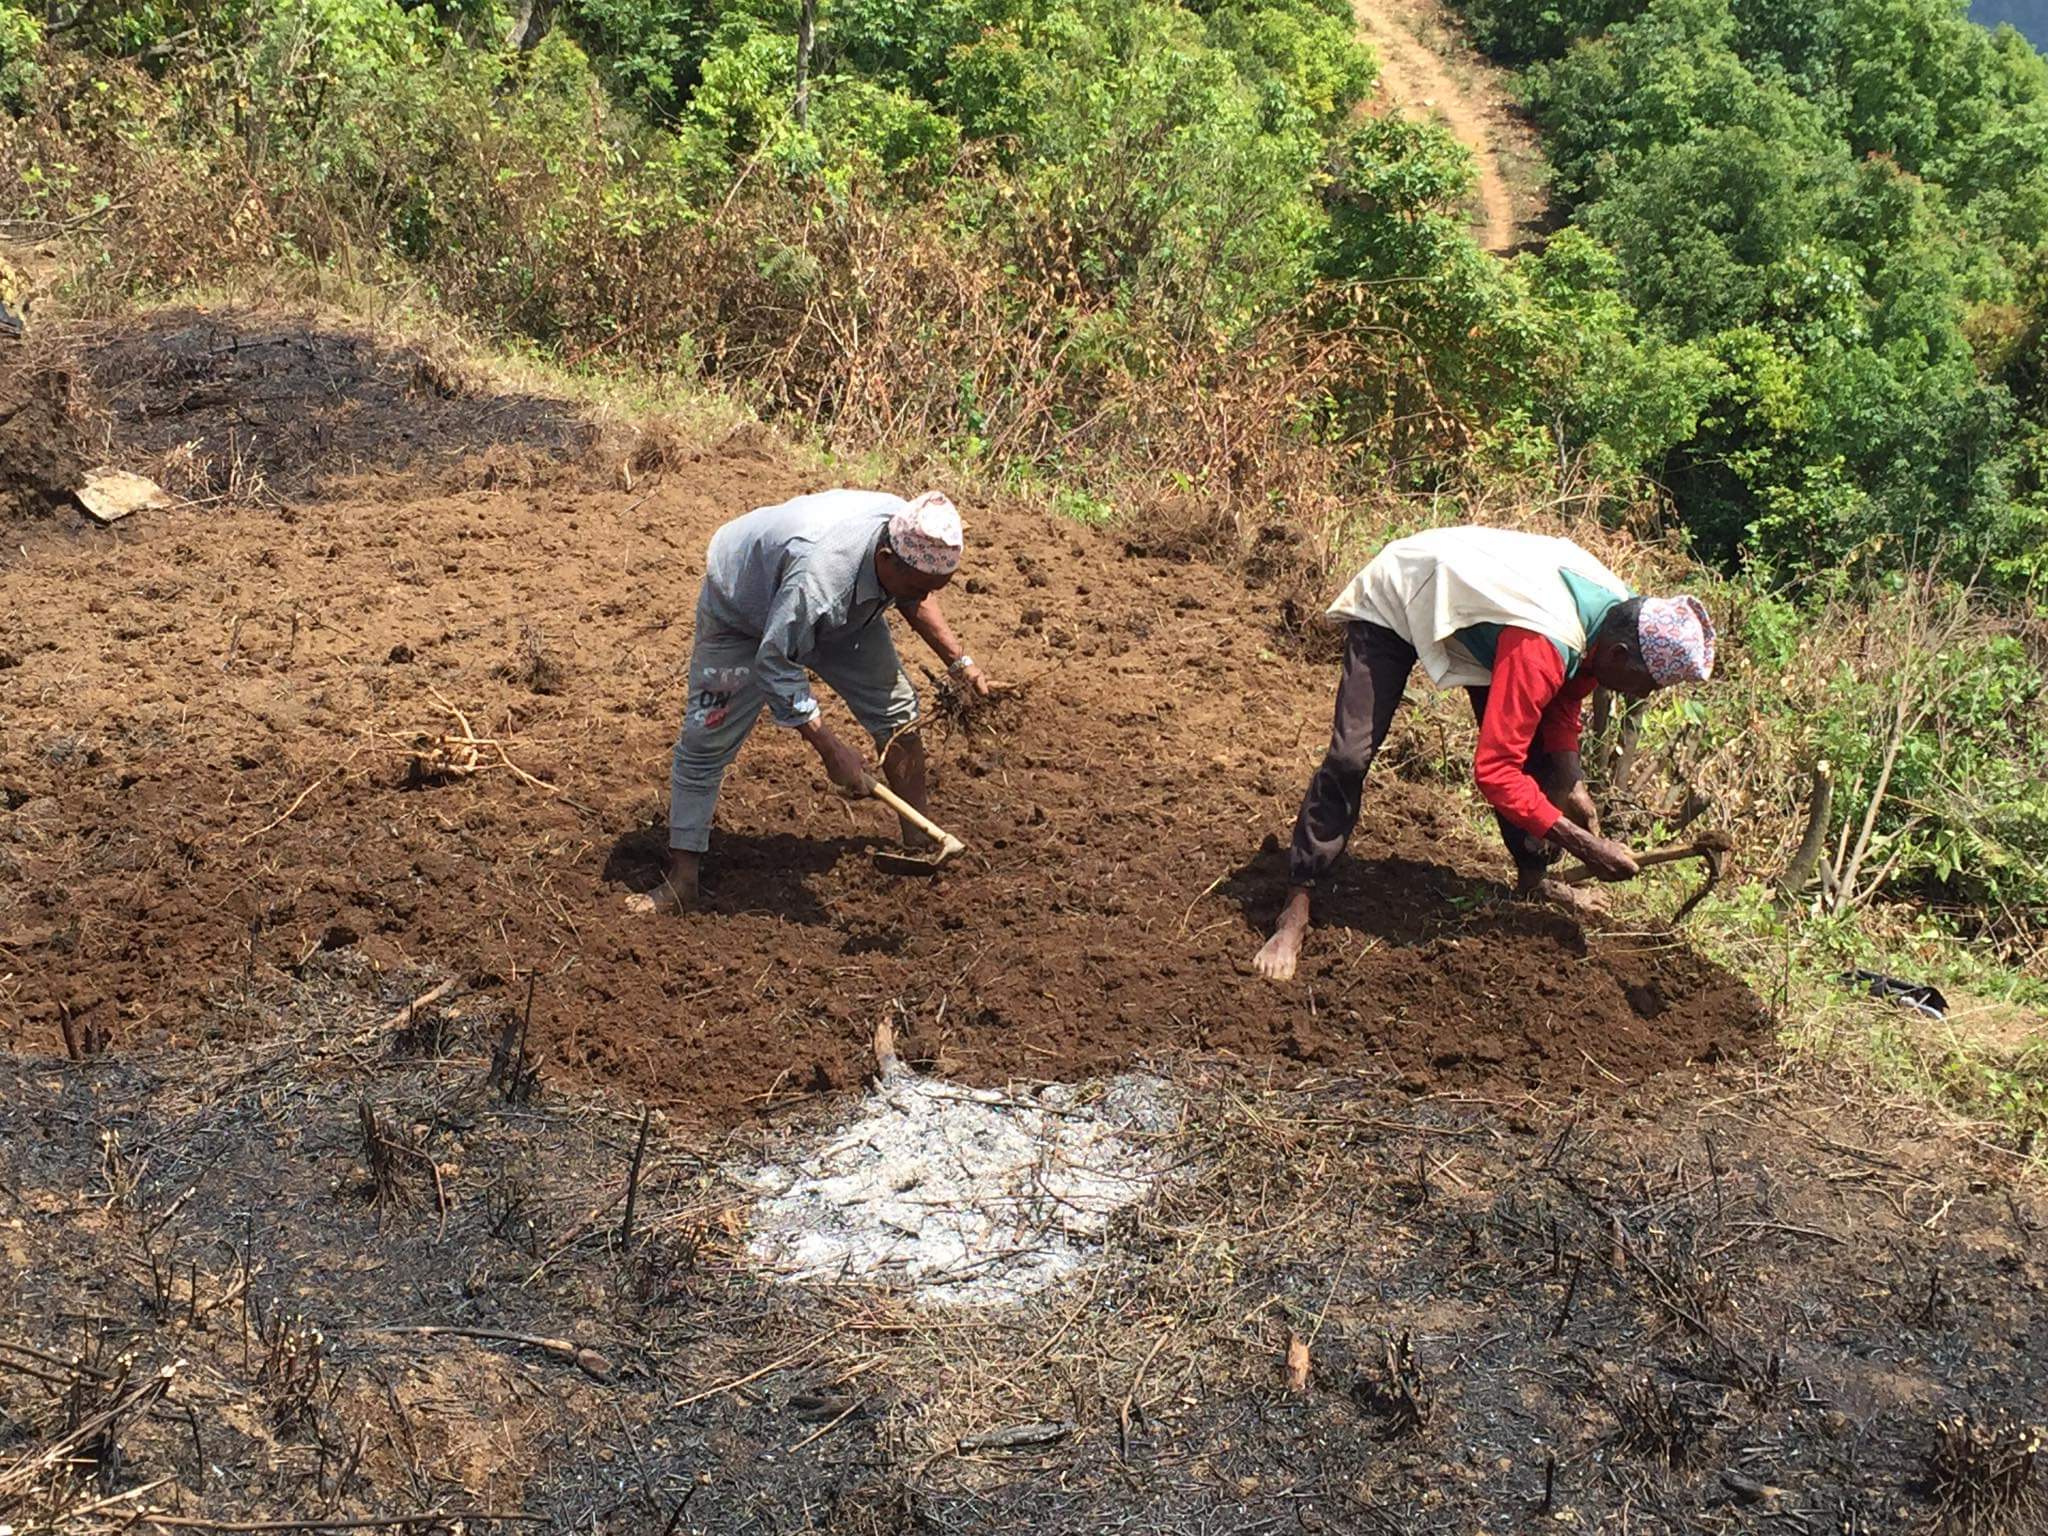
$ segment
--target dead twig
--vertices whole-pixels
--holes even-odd
[[[450,1325],[391,1325],[368,1328],[363,1332],[418,1337],[446,1336],[516,1344],[534,1348],[562,1363],[574,1365],[596,1381],[609,1382],[613,1376],[612,1366],[606,1357],[594,1349],[566,1338]]]
[[[682,1398],[669,1407],[673,1411],[718,1396],[785,1368],[808,1355],[817,1348],[835,1338],[843,1329],[838,1325],[799,1347],[752,1372]]]
[[[364,749],[360,744],[341,762],[307,786],[282,813],[263,826],[239,838],[237,843],[244,846],[285,823],[322,785],[342,775]]]
[[[625,1206],[620,1229],[620,1245],[622,1250],[630,1249],[632,1242],[638,1190],[650,1127],[651,1111],[643,1106],[625,1194]]]
[[[418,1011],[438,1001],[457,985],[459,979],[451,977],[428,991],[412,999],[402,1008],[382,1022],[375,1031],[378,1036],[411,1026]]]

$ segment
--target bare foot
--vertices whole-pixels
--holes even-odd
[[[1278,920],[1274,933],[1257,953],[1253,964],[1259,975],[1274,982],[1283,982],[1293,978],[1309,925],[1310,907],[1308,890],[1292,891]]]
[[[1528,899],[1545,901],[1582,916],[1604,914],[1606,910],[1606,903],[1602,894],[1596,891],[1543,877],[1532,886],[1521,888],[1517,893]]]
[[[694,908],[698,900],[701,856],[684,850],[672,850],[660,883],[652,891],[629,895],[626,899],[627,911],[642,915],[675,914]]]

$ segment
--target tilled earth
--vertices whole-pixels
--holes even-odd
[[[895,1016],[909,1058],[969,1082],[1080,1076],[1186,1050],[1432,1084],[1610,1085],[1742,1051],[1761,1014],[1740,984],[1667,937],[1630,935],[1503,900],[1504,857],[1471,837],[1455,800],[1382,772],[1299,981],[1275,989],[1245,965],[1282,893],[1281,839],[1324,734],[1335,669],[1279,650],[1261,596],[1223,570],[1129,553],[1119,536],[999,505],[969,508],[970,564],[947,601],[957,627],[993,676],[1020,686],[994,709],[935,729],[936,811],[973,851],[939,881],[889,879],[870,860],[887,818],[835,800],[800,742],[764,726],[727,779],[704,912],[665,922],[626,915],[623,896],[651,881],[703,545],[726,517],[834,480],[742,440],[679,455],[666,471],[594,489],[588,464],[507,489],[491,432],[572,455],[578,436],[539,403],[467,401],[434,369],[271,317],[182,315],[100,341],[87,355],[131,459],[253,489],[90,531],[65,516],[16,521],[0,580],[3,657],[0,1040],[27,1051],[190,1040],[222,1028],[209,1002],[259,968],[293,970],[321,950],[356,949],[378,967],[429,961],[512,998],[538,975],[533,1031],[557,1070],[616,1085],[710,1125],[860,1081],[876,1021]],[[413,760],[465,720],[474,773],[421,773]],[[926,657],[900,633],[913,678]]]
[[[670,922],[628,916],[623,896],[651,878],[701,547],[721,518],[831,480],[746,435],[692,451],[666,439],[611,464],[558,406],[473,395],[426,362],[272,315],[177,315],[87,339],[57,398],[0,375],[0,403],[52,450],[0,485],[0,1524],[28,1533],[367,1527],[425,1533],[1093,1533],[2040,1530],[2039,1407],[2048,1397],[2048,1226],[2035,1165],[1962,1129],[1771,1061],[1757,1001],[1679,941],[1511,903],[1457,793],[1381,773],[1298,982],[1271,988],[1244,970],[1281,893],[1283,835],[1323,734],[1334,672],[1279,638],[1263,594],[1226,572],[1137,553],[1109,534],[998,505],[970,509],[971,567],[950,605],[976,656],[1020,689],[991,713],[934,730],[939,811],[974,854],[929,884],[882,877],[870,863],[885,819],[829,797],[802,746],[764,729],[727,783],[708,910]],[[746,1194],[732,1171],[833,1133],[886,1017],[919,1069],[972,1082],[1084,1078],[1139,1062],[1170,1069],[1187,1102],[1157,1195],[1114,1225],[1094,1273],[1015,1310],[930,1311],[884,1289],[774,1284],[745,1264]],[[94,531],[46,484],[103,442],[192,499]],[[1299,1391],[1281,1373],[1292,1338],[1309,1348]],[[477,755],[447,758],[460,711]]]

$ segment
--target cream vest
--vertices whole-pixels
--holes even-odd
[[[1484,626],[1515,626],[1544,635],[1563,651],[1570,672],[1588,647],[1587,612],[1612,602],[1583,603],[1582,596],[1619,601],[1631,595],[1625,583],[1590,554],[1567,540],[1503,529],[1463,526],[1428,531],[1390,543],[1357,575],[1327,611],[1329,618],[1375,622],[1411,643],[1432,682],[1441,687],[1486,685],[1490,679],[1490,644],[1483,664],[1458,637],[1461,631]]]

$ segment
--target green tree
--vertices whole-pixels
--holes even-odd
[[[17,111],[21,109],[38,73],[37,57],[42,38],[41,22],[30,11],[11,0],[0,0],[0,110]]]

